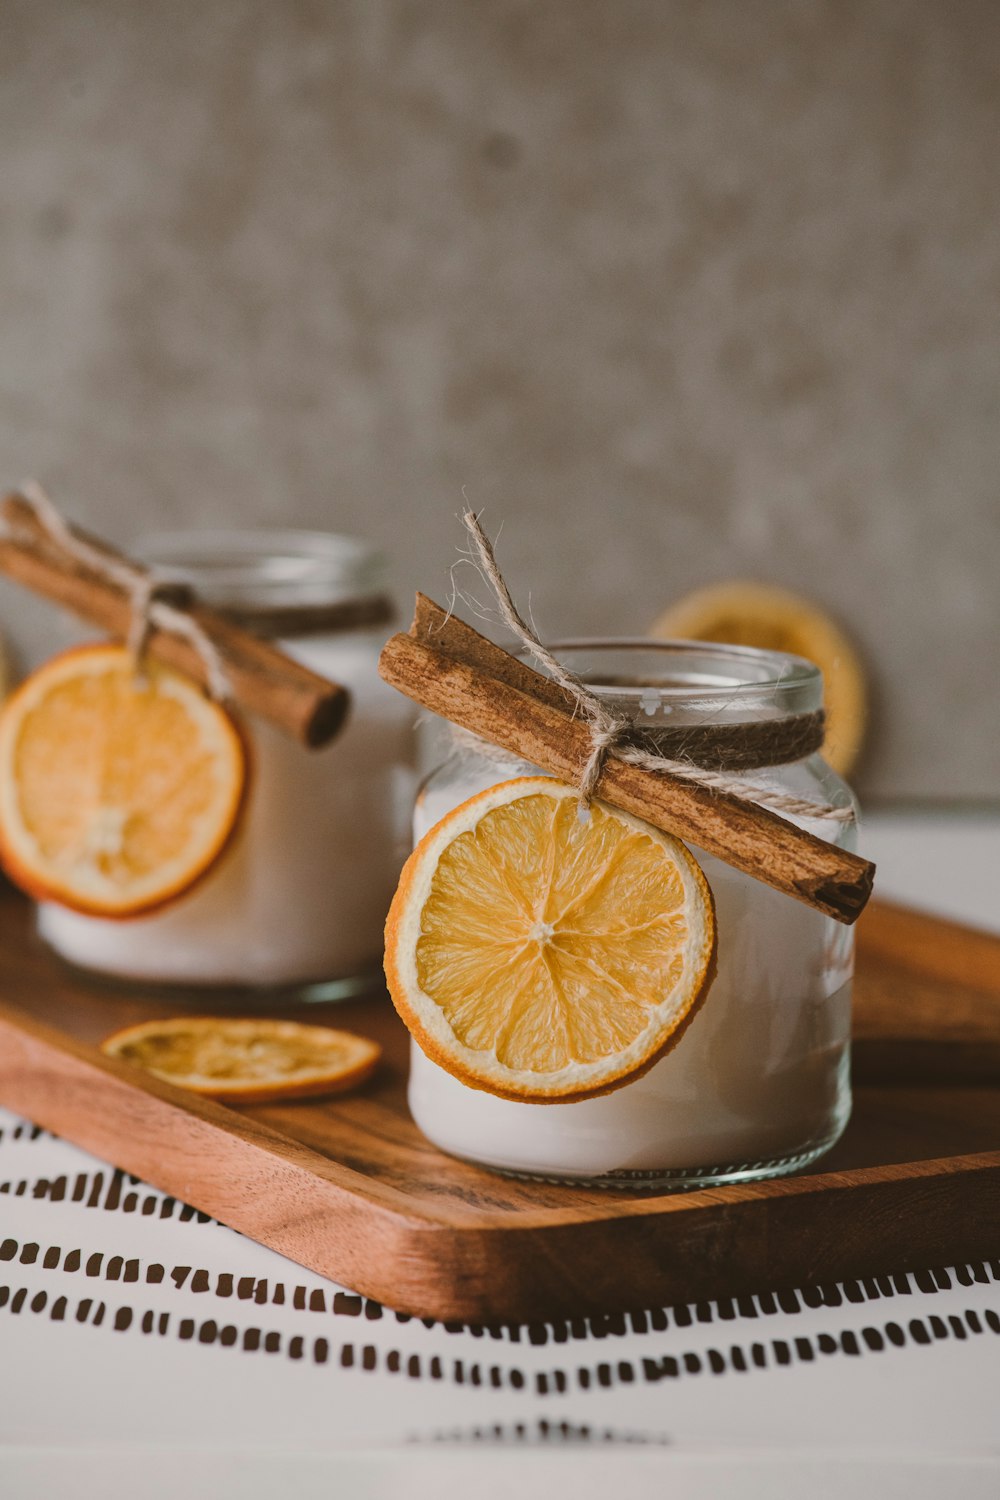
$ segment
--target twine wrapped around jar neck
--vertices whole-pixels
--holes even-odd
[[[714,771],[741,772],[788,764],[816,753],[823,743],[825,716],[822,710],[787,717],[745,722],[679,726],[645,726],[630,722],[621,739],[661,759],[682,761],[694,767]]]

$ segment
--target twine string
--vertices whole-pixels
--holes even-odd
[[[40,485],[30,480],[18,492],[48,539],[97,575],[118,586],[128,597],[131,613],[126,645],[140,674],[152,630],[161,630],[183,638],[196,652],[203,665],[210,696],[221,703],[230,702],[233,693],[220,653],[212,640],[190,612],[193,595],[186,585],[156,572],[138,567],[93,545],[74,531]]]
[[[462,518],[476,549],[480,570],[494,593],[502,620],[517,638],[527,653],[546,669],[552,678],[571,696],[582,718],[588,723],[591,734],[591,753],[583,769],[579,785],[580,808],[583,813],[588,809],[609,750],[620,746],[629,724],[625,718],[613,712],[571,671],[546,648],[520,615],[496,561],[494,549],[474,512],[466,508]]]
[[[611,710],[586,684],[547,649],[519,613],[497,563],[493,547],[474,512],[467,508],[461,516],[475,549],[471,558],[493,591],[502,620],[528,655],[538,662],[571,697],[578,713],[590,728],[591,750],[578,782],[580,814],[586,818],[608,755],[655,773],[666,773],[785,815],[842,823],[853,821],[853,809],[792,795],[772,785],[694,765],[691,761],[664,756],[630,743],[631,720]],[[490,757],[503,764],[507,753],[490,748]]]

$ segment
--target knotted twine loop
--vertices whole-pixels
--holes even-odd
[[[29,481],[18,491],[46,536],[90,570],[121,588],[129,600],[132,615],[125,644],[141,673],[151,631],[158,629],[185,639],[197,653],[204,666],[209,693],[219,703],[228,703],[234,695],[218,649],[188,610],[194,596],[188,586],[150,570],[142,569],[89,543],[71,528],[42,487],[36,481]]]
[[[591,752],[583,768],[578,786],[580,815],[586,818],[608,755],[655,773],[667,773],[743,800],[752,802],[781,814],[841,823],[853,822],[853,809],[793,796],[774,787],[694,765],[691,761],[669,758],[632,743],[633,725],[628,718],[611,710],[591,689],[548,650],[520,615],[496,561],[494,550],[475,513],[468,509],[461,516],[474,545],[479,568],[494,593],[501,618],[526,651],[570,695],[581,718],[590,726]],[[495,754],[490,746],[490,757],[501,760],[505,752]]]

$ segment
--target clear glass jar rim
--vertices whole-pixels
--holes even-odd
[[[802,657],[759,648],[715,642],[675,639],[579,637],[547,643],[548,650],[597,691],[625,699],[638,698],[652,688],[662,697],[689,700],[717,698],[723,692],[728,700],[757,699],[766,694],[822,694],[822,672],[816,664]],[[573,661],[574,655],[597,654],[641,654],[658,663],[674,659],[671,667],[663,671],[662,679],[630,683],[619,680],[603,680],[600,671]]]
[[[351,599],[366,599],[381,592],[385,560],[379,550],[361,538],[306,529],[263,529],[252,530],[218,529],[163,532],[145,536],[136,544],[134,553],[161,573],[189,581],[207,601],[220,606],[307,609]]]

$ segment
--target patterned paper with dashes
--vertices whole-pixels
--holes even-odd
[[[839,1433],[861,1444],[886,1433],[988,1449],[1000,1442],[1000,1424],[983,1391],[1000,1378],[1000,1261],[910,1270],[848,1282],[604,1317],[515,1326],[464,1325],[416,1319],[327,1282],[155,1189],[0,1110],[0,1440],[25,1441],[37,1433],[74,1433],[90,1411],[90,1432],[111,1438],[115,1413],[135,1407],[136,1440],[155,1441],[181,1419],[214,1439],[292,1441],[303,1426],[320,1446],[363,1442],[674,1442],[781,1440],[798,1413],[804,1440],[834,1440]],[[835,1403],[838,1420],[822,1420]]]

